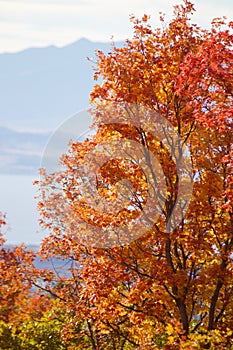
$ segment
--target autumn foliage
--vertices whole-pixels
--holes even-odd
[[[232,22],[228,24],[222,19],[214,19],[210,30],[205,30],[191,23],[190,17],[194,9],[193,4],[186,0],[181,5],[175,6],[173,19],[168,25],[161,16],[161,28],[155,29],[149,24],[150,20],[146,15],[140,20],[133,17],[134,35],[121,49],[114,46],[108,54],[98,51],[95,79],[102,78],[102,82],[96,84],[91,94],[95,133],[91,139],[71,143],[70,149],[62,158],[64,169],[54,175],[41,171],[41,196],[39,206],[42,226],[50,230],[50,235],[43,241],[40,253],[42,258],[57,257],[69,262],[68,274],[64,276],[50,272],[39,273],[30,261],[30,283],[36,285],[53,298],[51,309],[52,320],[61,319],[58,332],[61,339],[61,349],[123,349],[231,349],[233,338],[233,179],[233,51]],[[123,178],[131,181],[133,188],[128,207],[114,215],[99,212],[88,204],[89,198],[81,195],[82,184],[78,176],[85,157],[97,146],[107,142],[126,139],[138,143],[156,156],[163,169],[167,189],[160,207],[160,215],[147,231],[127,244],[117,244],[107,247],[79,243],[77,225],[80,219],[93,226],[93,236],[96,228],[121,227],[139,215],[146,203],[149,183],[156,189],[155,176],[151,165],[149,177],[144,177],[139,165],[114,158],[99,169],[96,185],[99,194],[111,204],[117,197],[117,182]],[[173,156],[169,155],[168,149],[152,133],[132,125],[110,123],[108,114],[101,112],[103,106],[122,105],[126,104],[134,106],[142,105],[167,119],[182,139],[178,151],[187,145],[192,163],[192,198],[186,211],[172,231],[165,229],[176,204],[179,178]],[[83,236],[90,234],[85,225],[81,227]]]

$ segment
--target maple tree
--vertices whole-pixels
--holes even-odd
[[[16,317],[17,311],[18,313],[19,306],[24,300],[28,294],[31,286],[24,277],[26,271],[23,271],[21,264],[20,257],[26,261],[31,259],[31,254],[24,250],[23,246],[15,247],[11,249],[4,246],[5,240],[1,233],[0,240],[0,267],[1,275],[0,304],[0,320],[8,322],[12,318]],[[1,228],[6,225],[5,216],[1,214],[0,221],[0,226]]]
[[[61,332],[70,318],[62,308],[57,306],[57,300],[48,293],[45,293],[41,284],[39,288],[35,288],[42,279],[52,283],[54,272],[46,269],[41,269],[35,266],[36,252],[26,249],[24,245],[16,246],[7,246],[2,233],[4,227],[7,227],[6,216],[0,213],[0,312],[0,348],[10,350],[28,349],[35,350],[47,350],[68,349],[69,345],[62,339]]]
[[[67,276],[44,277],[43,289],[55,296],[60,309],[66,310],[67,321],[62,330],[63,337],[67,343],[76,340],[69,348],[106,349],[230,349],[233,338],[233,281],[232,257],[233,249],[233,150],[232,146],[233,124],[233,82],[232,23],[220,18],[213,20],[211,29],[205,30],[192,23],[189,17],[194,10],[193,4],[186,0],[181,5],[175,6],[173,19],[167,25],[161,16],[162,27],[153,30],[146,15],[140,20],[133,17],[134,35],[122,48],[113,47],[110,53],[97,52],[96,81],[100,75],[103,83],[96,84],[91,94],[93,109],[95,135],[82,142],[73,142],[68,152],[62,158],[64,169],[54,174],[47,174],[41,170],[41,200],[39,204],[42,226],[48,228],[51,233],[43,242],[40,254],[44,258],[55,256],[72,262]],[[90,195],[81,195],[86,178],[82,170],[85,160],[99,145],[110,144],[114,154],[114,141],[122,143],[124,139],[143,145],[148,172],[146,176],[140,167],[140,161],[130,162],[118,157],[113,157],[104,163],[99,151],[99,167],[96,179],[97,194],[104,199],[101,212],[91,206],[94,202]],[[113,122],[107,107],[115,113],[118,107],[128,113],[130,105],[134,117],[138,106],[149,109],[167,120],[180,136],[182,140],[171,155],[166,145],[153,134],[153,126],[149,120],[146,131],[136,123]],[[121,244],[122,235],[118,243],[110,246],[102,246],[109,232],[128,225],[139,216],[147,202],[149,187],[163,200],[159,204],[159,215],[145,232],[126,244]],[[166,229],[178,199],[179,174],[174,160],[184,147],[188,145],[185,161],[190,155],[192,162],[192,198],[186,213],[181,211],[181,217],[171,231]],[[128,179],[133,187],[124,186],[131,203],[122,209],[115,204],[119,189],[116,184],[122,179]],[[162,167],[166,189],[165,193],[159,188],[154,170],[150,162],[149,154],[155,155]],[[95,237],[95,232],[106,232],[105,238],[98,237],[99,247]],[[81,244],[79,235],[88,238],[89,244]],[[105,211],[105,206],[112,204],[111,211]]]

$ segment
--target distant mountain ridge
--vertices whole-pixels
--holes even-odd
[[[9,129],[4,127],[0,127],[0,174],[35,174],[40,166],[41,156],[43,150],[48,140],[50,133],[46,132],[42,133],[28,132],[21,132]]]
[[[8,53],[0,54],[0,94],[1,98],[0,109],[0,126],[3,126],[18,129],[28,129],[32,128],[49,129],[53,129],[67,117],[87,107],[88,107],[89,95],[94,83],[93,78],[93,63],[87,60],[87,57],[95,58],[95,50],[99,49],[105,52],[109,51],[111,47],[111,43],[104,43],[92,42],[86,39],[81,39],[71,44],[60,48],[53,46],[42,48],[31,48],[15,53]],[[121,46],[122,43],[115,44]]]
[[[54,130],[67,118],[88,107],[89,96],[94,84],[93,77],[94,73],[93,68],[94,63],[88,60],[87,57],[95,59],[95,50],[110,51],[112,43],[104,43],[92,42],[86,39],[81,39],[71,44],[60,48],[53,46],[42,48],[31,48],[15,53],[8,53],[0,54],[0,153],[0,174],[32,174],[39,167],[42,152],[50,135],[46,130]],[[120,47],[123,43],[116,43]],[[36,130],[44,130],[42,133]],[[35,130],[31,132],[25,130]]]

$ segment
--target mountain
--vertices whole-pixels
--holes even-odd
[[[85,108],[88,107],[89,95],[94,83],[93,78],[93,69],[95,57],[95,50],[99,49],[105,52],[109,51],[111,47],[111,43],[104,43],[92,42],[86,39],[80,39],[74,43],[61,48],[53,46],[42,48],[32,48],[16,53],[8,53],[0,54],[0,94],[1,98],[0,109],[0,126],[18,129],[55,129],[64,119]],[[94,58],[90,62],[87,57]]]
[[[34,132],[22,132],[15,130],[9,129],[4,127],[0,127],[0,174],[35,174],[40,166],[41,156],[43,150],[45,146],[50,135],[51,134],[47,132],[43,132],[38,133]]]
[[[93,75],[93,69],[95,57],[95,50],[109,51],[112,43],[104,43],[92,42],[86,39],[80,39],[74,43],[61,48],[53,46],[42,48],[31,48],[20,52],[0,54],[0,161],[0,174],[31,174],[39,167],[42,152],[47,142],[49,135],[48,130],[53,131],[67,118],[88,107],[89,95],[94,84]],[[120,47],[123,43],[116,43]]]

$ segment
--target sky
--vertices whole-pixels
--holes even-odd
[[[114,41],[123,40],[132,36],[132,26],[129,21],[130,14],[134,14],[138,17],[142,17],[144,13],[148,14],[152,16],[152,25],[158,26],[159,11],[167,14],[167,19],[171,18],[172,10],[172,6],[182,1],[178,0],[68,0],[0,0],[0,53],[9,52],[16,52],[31,47],[43,47],[51,45],[62,46],[69,44],[83,37],[95,41],[110,41],[113,36]],[[230,21],[233,17],[233,9],[232,0],[197,0],[192,2],[194,2],[196,10],[193,21],[207,28],[212,18],[227,15]]]

